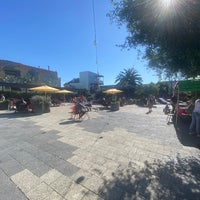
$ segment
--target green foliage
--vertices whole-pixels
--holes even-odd
[[[86,97],[86,99],[89,95],[89,93],[87,89],[77,89],[77,95],[80,96],[82,95]]]
[[[34,104],[35,105],[41,105],[45,100],[45,96],[36,95],[32,97],[31,100]]]
[[[200,18],[200,0],[182,0],[170,1],[172,4],[164,4],[162,0],[120,0],[122,1],[113,2],[114,7],[113,11],[109,13],[111,20],[115,20],[119,26],[126,25],[128,33],[123,48],[132,48],[140,45],[146,48],[145,58],[149,60],[149,67],[163,72],[172,74],[181,72],[184,77],[193,77],[200,74],[200,41],[199,37],[200,33],[200,28],[199,24]]]
[[[34,95],[32,93],[28,93],[19,91],[3,91],[0,93],[1,95],[1,93],[4,94],[5,98],[8,99],[14,98],[19,99],[22,97],[25,99],[30,98],[32,97],[30,96]]]
[[[41,113],[50,112],[51,98],[48,96],[44,96],[36,95],[31,98],[31,102],[33,103],[34,107],[34,112],[39,113]]]
[[[134,68],[130,68],[128,69],[124,69],[124,71],[121,71],[116,78],[115,83],[117,83],[117,87],[121,89],[127,97],[132,97],[139,86],[142,85],[142,79],[140,75],[138,73]]]

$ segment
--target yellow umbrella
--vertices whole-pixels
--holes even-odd
[[[74,92],[67,90],[59,90],[55,92],[57,93],[68,94],[72,94]]]
[[[65,98],[65,94],[73,94],[73,92],[68,90],[64,90],[66,89],[62,90],[56,91],[56,93],[64,94],[64,102],[66,99]]]
[[[109,94],[115,94],[123,92],[122,90],[114,89],[109,89],[105,91],[104,92],[104,93]]]
[[[49,93],[52,93],[58,91],[60,90],[56,88],[55,88],[45,85],[44,86],[40,86],[32,88],[29,88],[29,90],[33,91],[44,92],[45,93],[45,97],[47,92]]]
[[[60,90],[56,88],[55,88],[45,85],[44,86],[40,86],[32,88],[29,88],[29,90],[41,92],[55,92]]]
[[[109,89],[103,92],[107,94],[112,94],[112,100],[116,101],[116,95],[115,94],[123,92],[122,90],[114,89]]]

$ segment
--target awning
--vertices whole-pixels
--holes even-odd
[[[179,89],[179,92],[183,92],[194,91],[200,91],[200,81],[199,79],[195,80],[196,79],[192,80],[187,80],[179,81],[178,85]]]

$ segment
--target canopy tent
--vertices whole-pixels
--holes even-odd
[[[179,92],[185,92],[192,91],[190,92],[195,91],[200,91],[200,79],[195,79],[191,80],[187,80],[179,81],[178,84],[178,88]]]
[[[196,92],[200,91],[200,79],[194,79],[190,80],[185,80],[179,81],[175,84],[176,86],[174,88],[175,90],[178,89],[177,104],[177,110],[179,107],[179,96],[181,92]],[[178,116],[178,112],[176,112],[176,122],[177,124]],[[177,86],[179,87],[176,87]]]

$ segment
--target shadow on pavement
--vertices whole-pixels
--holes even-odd
[[[189,135],[189,128],[191,120],[187,119],[178,119],[177,124],[176,123],[174,120],[174,126],[176,131],[177,137],[181,143],[182,144],[185,146],[196,147],[196,148],[200,148],[200,138],[196,137],[195,135],[193,136],[194,135]]]
[[[190,159],[185,159],[177,158],[176,160],[168,161],[167,162],[157,161],[151,164],[147,162],[144,165],[144,167],[136,168],[137,165],[135,163],[131,163],[127,169],[119,170],[112,174],[112,178],[108,180],[104,180],[104,184],[100,187],[98,192],[101,197],[106,200],[109,200],[113,199],[118,200],[135,200],[140,199],[151,200],[149,199],[160,200],[191,199],[195,200],[199,199],[200,191],[200,162],[194,158]]]
[[[5,113],[2,113],[0,114],[0,118],[18,118],[29,117],[37,115],[41,115],[40,114],[32,113],[21,113],[15,112],[17,113],[13,112],[9,112]]]
[[[67,120],[69,121],[64,121],[59,123],[60,125],[64,125],[78,123],[83,122],[80,120]]]

